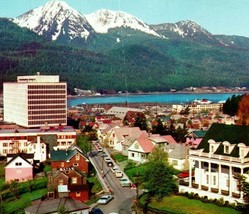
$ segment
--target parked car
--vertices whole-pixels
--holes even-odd
[[[113,166],[111,169],[112,172],[114,173],[118,170],[120,169],[116,166]]]
[[[119,170],[116,170],[115,174],[116,178],[122,178],[123,176],[123,172]]]
[[[102,210],[99,208],[92,208],[92,211],[91,209],[90,214],[104,214]]]
[[[129,179],[127,178],[120,178],[119,181],[122,187],[130,187],[131,183]]]
[[[114,198],[113,195],[105,195],[101,196],[97,202],[99,204],[107,204],[108,203]]]
[[[106,162],[108,167],[113,167],[114,165],[112,161],[108,161]]]
[[[107,154],[103,152],[103,153],[100,155],[104,158],[109,156]]]
[[[108,157],[104,157],[104,161],[107,162],[111,161],[112,160]]]

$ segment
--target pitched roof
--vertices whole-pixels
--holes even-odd
[[[22,160],[28,163],[28,164],[32,166],[32,164],[23,156],[21,155],[23,154],[15,154],[15,156],[13,156],[13,157],[10,161],[6,163],[5,167],[6,167],[12,162],[19,157],[22,159],[24,159]]]
[[[56,134],[52,134],[50,135],[41,135],[41,139],[44,143],[48,144],[49,148],[50,151],[53,150],[54,145],[55,146],[57,146],[57,136]]]
[[[222,142],[227,141],[231,144],[236,144],[233,150],[229,155],[231,156],[238,157],[239,151],[237,147],[237,144],[241,143],[243,143],[247,146],[249,146],[249,126],[231,125],[221,124],[215,123],[211,125],[211,126],[207,132],[197,148],[198,149],[204,149],[203,152],[209,152],[209,145],[208,140],[212,139],[216,142]],[[226,155],[228,154],[224,154],[224,148],[222,144],[220,144],[218,148],[215,152],[214,154],[219,154]]]
[[[184,159],[186,156],[186,151],[185,144],[181,144],[178,143],[169,145],[171,147],[169,148],[173,150],[167,154],[169,154],[169,158],[182,159]],[[167,149],[167,146],[166,147]]]
[[[114,128],[113,131],[115,132],[116,136],[120,142],[121,141],[126,137],[129,137],[131,139],[136,139],[141,135],[141,131],[139,127],[122,127],[120,128]]]
[[[203,138],[207,132],[208,131],[200,130],[194,130],[193,133],[197,138]]]
[[[85,157],[78,149],[74,148],[73,150],[55,150],[51,151],[51,161],[65,161],[69,160],[77,153],[78,153],[85,158]]]
[[[63,197],[65,198],[61,198],[50,200],[46,200],[42,201],[38,204],[25,208],[25,212],[27,212],[31,214],[42,214],[57,213],[58,209],[62,206],[64,206],[69,214],[69,212],[70,212],[89,209],[89,207],[85,204],[77,200],[73,199],[69,197]]]
[[[138,144],[140,145],[144,152],[145,153],[149,153],[153,151],[154,147],[154,145],[148,137],[149,136],[147,136],[144,134],[142,134],[137,140]]]

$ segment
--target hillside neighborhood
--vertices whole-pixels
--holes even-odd
[[[249,166],[248,127],[236,125],[238,117],[222,113],[223,103],[196,102],[182,105],[151,105],[141,104],[131,107],[127,106],[91,105],[67,108],[66,83],[60,82],[59,76],[38,74],[31,76],[19,76],[16,82],[4,84],[3,99],[3,120],[0,125],[0,152],[4,165],[4,185],[17,185],[34,180],[46,178],[45,192],[31,201],[25,209],[25,213],[42,213],[55,212],[60,208],[64,208],[73,213],[91,213],[98,204],[88,202],[94,198],[99,198],[98,194],[92,192],[92,186],[89,182],[89,177],[96,176],[102,187],[99,191],[110,195],[115,194],[116,189],[109,188],[112,184],[106,176],[114,176],[102,173],[116,170],[116,178],[127,179],[126,183],[120,183],[118,188],[131,187],[131,197],[136,197],[132,187],[139,188],[133,178],[125,174],[125,167],[130,163],[140,166],[147,163],[154,150],[158,148],[168,155],[168,163],[178,172],[176,176],[179,194],[193,194],[210,199],[223,200],[228,204],[236,205],[245,203],[246,192],[242,191],[240,176],[244,176],[248,179]],[[63,203],[63,207],[51,206],[50,203]],[[16,96],[14,88],[18,88],[19,99],[12,99]],[[126,161],[121,162],[116,159],[117,154]],[[22,106],[14,105],[17,101],[26,104]],[[80,141],[80,137],[87,137],[88,141]],[[130,201],[130,209],[134,202]],[[53,110],[49,110],[53,106]]]

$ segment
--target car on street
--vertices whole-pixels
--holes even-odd
[[[129,179],[127,178],[120,178],[119,181],[122,187],[130,187],[131,183]]]
[[[99,208],[92,208],[92,211],[91,209],[90,214],[104,214],[102,210]]]
[[[111,170],[114,174],[118,169],[119,171],[118,165],[117,167],[116,165],[112,167]]]
[[[104,161],[107,162],[111,161],[112,160],[108,157],[104,157]]]
[[[113,195],[104,195],[100,197],[97,202],[99,204],[107,204],[108,203],[114,198]]]
[[[123,176],[123,172],[119,170],[116,170],[115,175],[116,178],[122,178]]]
[[[103,152],[103,153],[100,155],[104,158],[109,156],[107,154]]]

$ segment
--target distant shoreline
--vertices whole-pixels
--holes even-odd
[[[245,94],[249,93],[249,91],[235,91],[230,90],[232,91],[224,91],[220,92],[212,91],[185,91],[167,92],[150,92],[132,93],[122,93],[110,94],[92,95],[69,95],[66,97],[71,98],[85,98],[90,97],[88,98],[97,97],[105,97],[118,96],[122,96],[139,95],[148,95],[165,94],[229,94],[233,93],[240,94]]]

